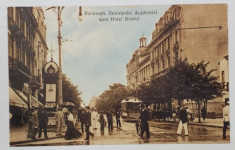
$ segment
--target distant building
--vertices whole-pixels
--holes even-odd
[[[202,61],[209,62],[207,69],[217,69],[213,75],[216,76],[221,76],[219,69],[225,67],[218,64],[222,57],[228,55],[228,48],[227,5],[225,4],[195,4],[191,5],[172,5],[159,20],[155,25],[155,29],[152,33],[152,38],[149,44],[145,48],[146,54],[145,58],[148,58],[142,66],[148,66],[144,74],[146,78],[157,77],[165,73],[170,66],[174,65],[174,60],[188,58],[189,63],[198,63]],[[127,84],[132,87],[138,86],[140,79],[140,74],[139,72],[141,68],[138,61],[142,55],[135,51],[132,56],[126,67],[127,71]],[[211,112],[221,113],[222,108],[221,104],[223,100],[220,98],[208,102],[208,107]],[[184,103],[192,108],[190,109],[196,109],[196,106],[193,106],[191,102]],[[224,74],[225,78],[228,78],[228,74]],[[217,104],[213,106],[212,102]],[[209,107],[210,103],[213,107]],[[145,79],[140,81],[145,82]]]
[[[99,98],[95,96],[93,96],[88,105],[91,109],[94,109],[96,105],[96,100]]]

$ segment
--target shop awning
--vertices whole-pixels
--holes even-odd
[[[42,103],[37,100],[34,96],[31,96],[31,106],[40,107],[38,106],[43,105]],[[28,99],[26,95],[22,92],[18,90],[15,91],[26,101],[29,101],[26,99]]]
[[[39,107],[40,105],[43,106],[43,104],[37,100],[33,95],[31,101],[32,106]]]
[[[9,95],[10,105],[13,106],[24,108],[26,108],[27,110],[28,107],[26,103],[21,99],[13,89],[9,86]]]

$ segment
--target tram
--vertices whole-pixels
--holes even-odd
[[[140,108],[140,104],[142,104],[142,101],[136,98],[132,98],[128,99],[125,99],[121,101],[122,109],[122,114],[121,114],[124,121],[127,121],[134,122],[139,120],[141,110]]]

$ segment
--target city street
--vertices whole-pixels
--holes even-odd
[[[50,138],[47,140],[33,141],[25,143],[15,144],[11,144],[11,146],[42,146],[57,145],[55,146],[64,145],[106,145],[129,144],[149,144],[147,143],[156,144],[186,144],[190,143],[199,144],[204,143],[202,144],[219,143],[229,143],[230,139],[230,136],[225,140],[222,139],[222,128],[220,127],[200,126],[202,125],[190,124],[188,125],[189,129],[189,136],[177,136],[176,132],[178,124],[177,122],[150,122],[150,131],[151,135],[150,139],[145,138],[141,138],[137,135],[135,127],[135,123],[126,122],[122,122],[122,129],[117,129],[115,125],[113,132],[109,132],[106,126],[104,134],[102,136],[99,130],[92,130],[95,134],[94,139],[91,138],[89,142],[84,140],[85,138],[85,133],[79,139],[66,140],[63,138]],[[228,129],[227,135],[229,135],[229,131]]]

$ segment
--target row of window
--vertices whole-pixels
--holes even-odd
[[[27,67],[29,67],[29,63],[30,55],[29,51],[27,49],[26,45],[29,45],[31,48],[35,48],[35,52],[36,50],[35,57],[36,59],[31,58],[31,59],[30,63],[32,60],[33,62],[31,65],[33,69],[34,70],[30,69],[32,70],[34,75],[41,76],[41,72],[39,68],[42,68],[46,61],[47,54],[46,53],[44,48],[40,46],[40,42],[36,42],[35,44],[39,44],[35,47],[34,47],[34,40],[40,40],[40,37],[36,38],[34,36],[32,31],[36,29],[37,28],[31,25],[32,24],[29,19],[24,19],[31,17],[31,15],[23,13],[23,9],[31,9],[29,8],[19,8],[9,7],[8,10],[8,15],[10,19],[14,22],[22,33],[25,38],[25,40],[20,36],[12,36],[12,33],[13,35],[15,31],[11,31],[8,36],[8,42],[9,48],[8,53],[9,51],[9,56],[18,60]],[[36,36],[40,36],[37,33]],[[33,11],[28,11],[33,13]],[[26,16],[22,17],[24,16],[22,15],[28,15]]]
[[[174,6],[172,10],[170,10],[166,11],[166,12],[155,25],[155,27],[158,34],[162,29],[164,29],[165,28],[167,24],[171,22],[171,21],[179,18],[180,16],[180,7],[178,6]]]

